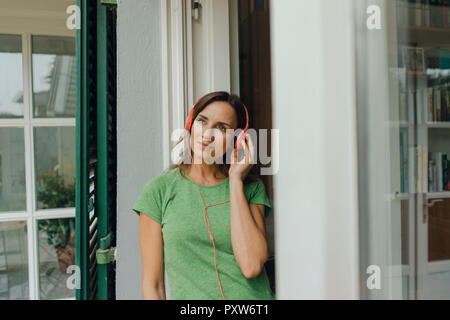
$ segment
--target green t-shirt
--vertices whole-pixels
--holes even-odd
[[[195,181],[188,176],[182,177],[179,167],[168,171],[148,181],[132,209],[137,213],[141,212],[161,224],[164,244],[164,261],[170,288],[171,298],[177,300],[206,300],[223,299],[217,278],[214,262],[214,253],[212,243],[205,224],[203,213],[203,205],[198,193]],[[208,207],[207,212],[210,224],[210,228],[215,240],[216,252],[216,261],[223,292],[226,300],[271,300],[276,299],[270,287],[265,267],[257,277],[248,279],[243,275],[235,259],[232,247],[230,231],[230,201],[220,205]],[[229,201],[229,178],[213,186],[198,185],[200,192],[206,205]],[[265,215],[266,219],[272,212],[272,208],[260,178],[259,180],[244,186],[244,192],[249,204],[265,204]]]

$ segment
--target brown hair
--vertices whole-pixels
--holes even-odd
[[[197,103],[194,108],[192,122],[193,123],[199,113],[203,110],[210,104],[215,101],[220,101],[227,102],[234,110],[237,116],[238,124],[238,128],[243,129],[246,124],[246,115],[243,103],[238,95],[231,95],[227,92],[223,91],[216,91],[208,94],[202,97]],[[259,173],[260,163],[255,163],[243,181],[245,185],[258,180],[259,176],[258,171]],[[181,173],[184,178],[186,173],[184,169],[188,168],[190,164],[181,163],[171,165],[166,171],[179,168]],[[218,163],[219,169],[227,178],[228,176],[230,164],[226,164],[226,154],[225,152],[222,164]],[[249,129],[253,126],[249,123]]]

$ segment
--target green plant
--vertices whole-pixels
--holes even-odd
[[[53,169],[46,173],[41,174],[37,182],[37,192],[38,206],[40,209],[74,207],[75,205],[75,183],[65,183],[64,178],[57,169]]]
[[[47,173],[41,174],[37,182],[37,191],[38,207],[41,209],[54,208],[75,207],[75,183],[65,183],[64,178],[59,172],[57,168],[51,170]],[[72,223],[71,219],[62,218],[60,219],[41,220],[38,225],[40,231],[43,231],[47,233],[47,243],[57,248],[65,248],[71,239],[71,223]]]
[[[39,221],[39,230],[46,232],[47,236],[47,243],[52,246],[56,248],[65,248],[69,243],[71,239],[71,230],[74,228],[71,226],[72,222],[71,219],[65,218],[55,219],[43,220]]]

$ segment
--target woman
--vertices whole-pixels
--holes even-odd
[[[166,299],[164,281],[164,267],[166,268],[172,299],[256,299],[261,300],[274,299],[264,265],[268,258],[268,248],[265,231],[265,220],[271,213],[272,209],[261,180],[256,174],[257,165],[253,165],[253,142],[248,134],[240,141],[245,154],[242,160],[237,161],[234,145],[235,130],[244,128],[248,120],[245,107],[238,97],[224,92],[213,92],[199,99],[192,110],[192,125],[184,142],[187,146],[183,163],[173,165],[165,172],[147,183],[132,209],[140,215],[140,242],[142,262],[142,287],[144,299]],[[227,161],[227,154],[231,156],[232,161]]]

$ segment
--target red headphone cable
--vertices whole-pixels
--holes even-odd
[[[212,242],[214,251],[214,261],[217,277],[219,284],[221,293],[224,300],[226,300],[225,296],[224,295],[218,271],[216,260],[216,252],[214,238],[211,232],[210,227],[209,219],[207,215],[207,208],[209,207],[227,203],[228,202],[230,202],[230,200],[223,202],[206,206],[200,192],[198,185],[198,183],[196,183],[198,193],[201,199],[204,209],[204,214],[205,224],[206,226]]]

